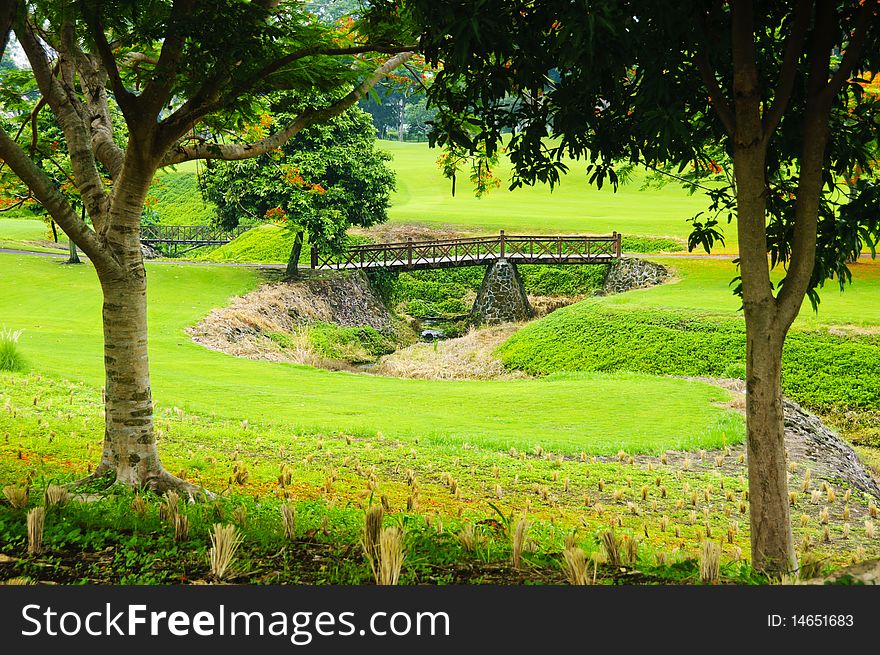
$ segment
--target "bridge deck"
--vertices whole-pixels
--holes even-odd
[[[499,259],[526,264],[610,264],[620,258],[621,235],[615,232],[610,236],[508,236],[502,231],[498,236],[426,241],[411,241],[398,243],[358,245],[338,253],[323,254],[313,245],[311,252],[311,268],[321,270],[349,270],[362,269],[411,270],[483,265]]]

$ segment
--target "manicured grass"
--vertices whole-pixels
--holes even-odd
[[[496,173],[502,180],[502,187],[479,199],[474,197],[465,174],[458,177],[455,197],[451,196],[451,181],[443,177],[435,162],[441,151],[429,149],[426,143],[403,143],[384,141],[379,145],[394,156],[392,165],[397,174],[397,192],[392,196],[391,221],[448,225],[486,231],[505,229],[508,233],[558,232],[603,234],[617,231],[627,235],[668,236],[685,239],[690,232],[689,218],[708,207],[706,199],[698,194],[690,196],[675,183],[659,188],[641,189],[645,175],[637,174],[615,194],[607,185],[601,191],[588,184],[584,163],[570,162],[570,172],[554,191],[542,185],[509,191],[510,163],[504,158]],[[735,226],[724,225],[729,247],[735,248]]]
[[[204,201],[198,186],[198,179],[194,167],[188,167],[187,170],[177,170],[165,169],[157,173],[149,193],[157,202],[153,208],[158,212],[161,224],[168,225],[198,225],[209,224],[215,216],[216,210],[212,203]]]
[[[225,244],[198,257],[201,261],[218,262],[281,263],[286,263],[290,256],[291,250],[295,240],[295,232],[273,224],[265,224],[249,230],[229,243]],[[303,256],[308,260],[308,248],[304,245]]]
[[[613,306],[635,306],[649,308],[685,309],[728,315],[739,315],[740,299],[733,295],[730,283],[737,273],[732,261],[715,259],[674,259],[650,258],[674,269],[678,282],[608,297],[603,302]],[[880,326],[880,261],[862,258],[857,264],[852,265],[853,281],[841,291],[836,279],[827,281],[820,291],[821,302],[815,313],[807,299],[804,303],[796,322],[796,327],[815,328],[826,326],[859,326],[869,328]],[[776,272],[773,277],[777,282],[782,273]]]
[[[562,371],[638,371],[656,374],[735,377],[744,375],[745,331],[738,301],[722,283],[733,275],[732,263],[713,260],[670,261],[681,279],[677,283],[586,301],[560,310],[514,334],[498,351],[507,366],[540,375]],[[854,284],[841,294],[836,284],[825,289],[818,314],[813,313],[807,302],[787,339],[783,359],[783,389],[796,400],[823,411],[854,409],[880,409],[880,393],[875,382],[880,374],[880,292],[880,262],[863,262],[854,267]]]
[[[32,217],[23,217],[19,219],[0,218],[0,248],[24,250],[38,252],[56,252],[55,248],[47,247],[47,242],[51,240],[51,232],[45,223]],[[58,227],[58,250],[66,249],[68,244],[66,235]]]
[[[249,269],[148,264],[153,395],[162,406],[176,405],[197,413],[285,424],[291,432],[344,431],[353,434],[383,434],[401,438],[421,438],[453,443],[472,442],[501,448],[541,446],[570,452],[613,453],[622,448],[635,452],[656,451],[667,448],[720,445],[724,432],[730,442],[742,437],[740,417],[714,404],[725,400],[728,394],[708,385],[640,375],[590,375],[538,380],[496,381],[426,381],[376,377],[234,358],[194,345],[184,330],[212,308],[224,304],[231,295],[245,293],[257,284],[256,273]],[[10,328],[25,330],[20,346],[33,371],[99,386],[102,380],[100,297],[93,271],[87,266],[72,269],[53,262],[25,256],[4,256],[0,258],[0,276],[10,284],[0,299],[0,315]]]

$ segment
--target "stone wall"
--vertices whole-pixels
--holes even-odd
[[[841,481],[876,498],[880,498],[880,488],[850,445],[825,425],[820,419],[789,399],[784,399],[784,416],[787,454],[790,460],[799,461],[810,461],[814,475],[822,478]]]
[[[611,265],[603,289],[603,294],[622,293],[634,289],[651,287],[663,283],[669,274],[666,268],[662,265],[636,258],[624,258]]]
[[[472,322],[476,324],[493,324],[523,321],[532,317],[534,313],[528,301],[522,280],[515,264],[505,259],[498,259],[488,266],[471,312]]]

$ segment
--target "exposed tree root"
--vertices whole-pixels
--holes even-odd
[[[76,498],[83,501],[91,501],[103,498],[117,490],[149,491],[161,496],[169,491],[174,491],[191,503],[215,499],[216,495],[204,488],[181,479],[163,470],[157,474],[149,477],[136,486],[131,485],[118,479],[110,468],[106,466],[101,466],[95,472],[83,478],[63,486],[74,493]]]

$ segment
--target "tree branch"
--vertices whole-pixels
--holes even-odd
[[[805,108],[799,172],[794,212],[795,216],[791,252],[785,281],[777,295],[778,320],[787,328],[796,317],[810,284],[815,264],[819,206],[822,192],[824,159],[829,133],[829,121],[833,94],[827,93],[830,59],[834,44],[834,30],[839,24],[833,0],[818,0],[808,59],[807,99]]]
[[[329,120],[339,115],[353,105],[385,76],[413,56],[415,52],[404,52],[393,57],[383,64],[370,76],[348,94],[330,105],[321,109],[306,109],[282,130],[262,140],[248,144],[207,144],[201,143],[185,146],[179,145],[170,151],[159,166],[167,166],[195,159],[241,160],[260,156],[280,147],[297,133],[312,124]]]
[[[65,135],[72,169],[85,206],[95,225],[99,230],[103,220],[107,203],[107,198],[91,147],[91,138],[88,113],[73,91],[53,76],[45,51],[27,22],[23,21],[16,29],[16,35],[30,62],[34,76],[42,94],[57,120]]]
[[[762,119],[762,125],[765,141],[774,132],[788,105],[796,77],[798,61],[802,52],[810,22],[814,0],[800,0],[796,8],[791,30],[787,38],[779,76],[772,103]]]
[[[733,136],[735,129],[735,119],[729,104],[725,98],[717,80],[716,74],[710,62],[705,48],[700,47],[696,55],[695,62],[705,86],[708,92],[711,103],[729,136]]]
[[[14,0],[0,0],[0,61],[5,54],[6,47],[8,42],[9,35],[12,29],[12,25],[15,18],[18,3]]]
[[[251,77],[248,82],[233,89],[231,95],[235,97],[251,88],[257,82],[264,79],[273,73],[294,62],[307,57],[316,56],[336,56],[362,54],[368,53],[397,54],[418,50],[418,45],[390,46],[365,44],[360,46],[340,47],[335,48],[317,45],[301,49],[278,59],[265,66]]]
[[[24,152],[21,148],[4,130],[0,130],[0,155],[10,168],[27,187],[31,193],[50,214],[55,221],[65,232],[88,256],[93,261],[103,261],[107,266],[118,267],[116,261],[103,245],[98,237],[76,213],[62,193],[54,187],[51,181]]]
[[[156,118],[167,102],[173,88],[178,67],[185,42],[185,34],[176,27],[183,23],[183,18],[192,11],[195,4],[193,0],[174,0],[171,10],[170,19],[158,61],[154,69],[153,74],[140,96],[142,105],[151,123],[155,123]]]
[[[96,13],[85,12],[86,22],[97,47],[97,53],[108,76],[115,99],[128,123],[137,116],[137,97],[126,88],[122,81],[116,60],[99,17]]]
[[[121,173],[124,162],[125,152],[115,143],[113,120],[108,101],[106,89],[107,73],[93,56],[83,54],[78,68],[81,88],[89,110],[89,124],[91,135],[91,146],[96,158],[103,164],[110,174],[111,179],[117,179]]]

